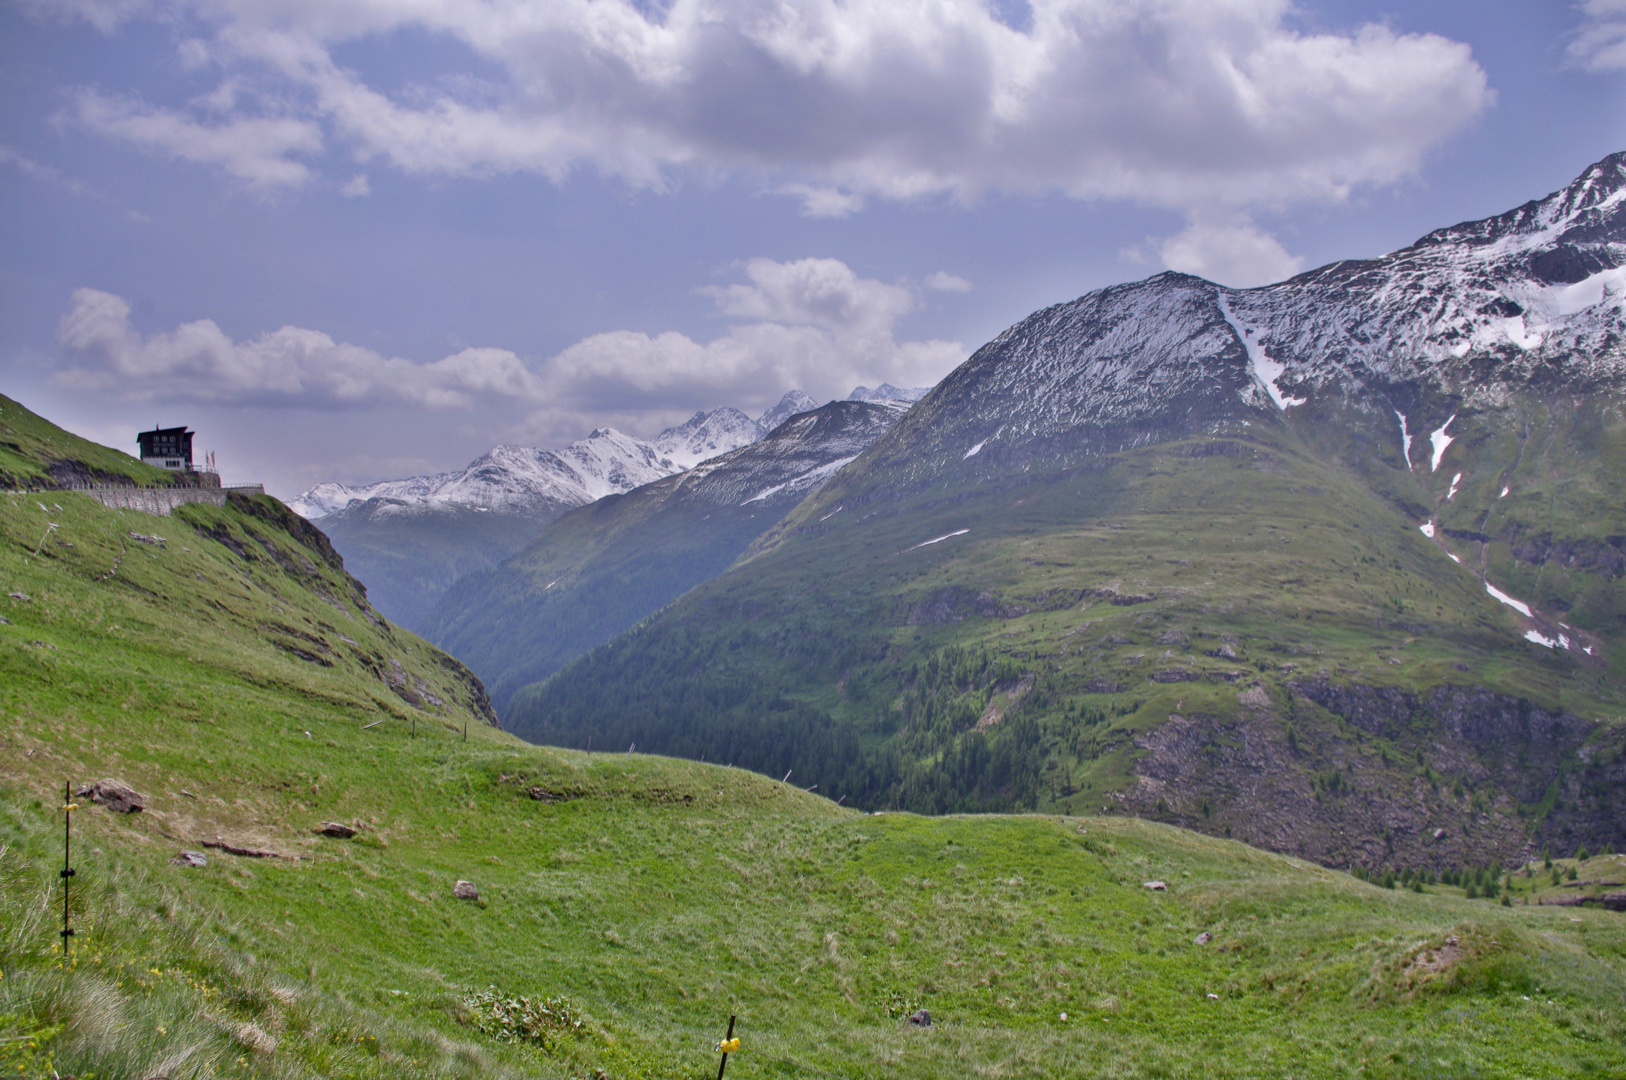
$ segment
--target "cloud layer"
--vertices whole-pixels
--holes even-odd
[[[1626,0],[1583,0],[1580,6],[1584,16],[1583,24],[1568,49],[1569,57],[1586,70],[1598,73],[1626,69]]]
[[[983,0],[678,0],[655,6],[618,0],[385,0],[339,5],[293,0],[182,0],[206,31],[181,46],[186,62],[219,70],[222,90],[183,108],[161,108],[93,89],[78,95],[71,115],[99,133],[224,170],[262,188],[310,183],[319,158],[332,152],[430,177],[526,172],[557,179],[584,167],[656,189],[686,175],[750,174],[819,217],[857,213],[868,199],[934,196],[971,200],[987,192],[1062,192],[1081,198],[1124,198],[1206,217],[1282,201],[1343,199],[1355,187],[1391,182],[1416,170],[1425,151],[1478,115],[1491,97],[1467,46],[1431,34],[1397,34],[1377,24],[1339,35],[1294,30],[1290,0],[1034,0],[1027,26],[1013,29]],[[465,57],[464,71],[423,70],[418,80],[384,90],[381,78],[336,59],[346,45],[427,36]],[[138,0],[63,0],[101,28],[142,15]],[[1605,14],[1620,0],[1589,0]]]
[[[143,334],[130,323],[131,305],[119,296],[89,288],[77,289],[57,332],[68,361],[52,380],[62,387],[130,400],[160,399],[327,409],[398,406],[455,410],[481,404],[505,404],[530,409],[529,431],[579,433],[610,415],[637,429],[641,411],[663,424],[676,411],[727,403],[763,407],[794,386],[826,399],[844,393],[856,384],[887,381],[906,386],[933,384],[966,357],[959,342],[896,340],[895,325],[917,302],[908,289],[859,276],[837,259],[807,259],[783,263],[759,258],[744,266],[745,283],[705,289],[722,316],[735,320],[723,334],[704,344],[679,333],[608,332],[588,337],[534,367],[504,349],[472,348],[423,364],[337,341],[318,331],[288,326],[247,341],[235,341],[210,319],[183,324],[172,331]]]

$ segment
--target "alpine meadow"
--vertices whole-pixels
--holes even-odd
[[[1237,290],[1172,270],[1037,312],[990,341],[923,396],[889,387],[821,405],[799,392],[685,457],[601,431],[565,456],[511,449],[422,490],[329,495],[425,637],[391,623],[319,526],[269,495],[137,461],[0,397],[0,1075],[36,1080],[533,1077],[585,1080],[698,1077],[1626,1077],[1626,709],[1626,154],[1614,154],[1557,192],[1497,217],[1438,230],[1398,252]],[[417,502],[503,472],[580,493],[524,502],[534,535],[503,517],[459,580],[448,580],[492,515],[454,506],[444,536]]]

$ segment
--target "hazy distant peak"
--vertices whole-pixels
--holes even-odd
[[[792,416],[809,411],[818,407],[818,402],[800,389],[793,389],[785,394],[775,406],[765,412],[756,422],[764,435],[771,432]]]

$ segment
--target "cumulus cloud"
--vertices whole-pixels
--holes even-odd
[[[1598,73],[1626,69],[1626,0],[1584,0],[1579,6],[1583,14],[1583,23],[1567,50],[1571,59],[1586,70]]]
[[[595,426],[611,411],[636,428],[639,410],[665,417],[674,408],[711,406],[724,402],[750,407],[772,402],[792,387],[833,398],[859,382],[887,381],[909,386],[933,384],[966,357],[959,342],[896,340],[894,324],[916,304],[911,291],[859,275],[837,259],[807,259],[781,263],[759,258],[744,266],[746,282],[704,290],[731,324],[718,336],[704,343],[673,331],[655,335],[623,330],[592,335],[533,367],[508,350],[474,347],[426,364],[386,356],[363,347],[337,342],[320,331],[287,326],[249,341],[235,341],[210,319],[184,324],[172,331],[143,334],[130,324],[131,305],[121,297],[90,288],[77,289],[57,333],[69,362],[53,379],[60,386],[141,401],[154,398],[325,408],[361,408],[404,405],[430,409],[465,408],[480,403],[503,403],[535,410],[537,421],[565,431]]]
[[[540,400],[543,385],[512,352],[498,349],[467,349],[431,363],[419,364],[336,341],[319,331],[288,326],[245,342],[233,341],[212,319],[186,323],[171,332],[143,335],[130,325],[131,304],[117,295],[83,287],[74,291],[71,310],[59,322],[58,339],[76,362],[53,378],[57,385],[136,399],[167,398],[248,404],[286,404],[321,407],[396,404],[435,408],[468,406],[480,398]]]
[[[1237,209],[1283,200],[1343,200],[1355,187],[1388,183],[1415,171],[1425,151],[1469,122],[1491,101],[1486,79],[1467,46],[1433,34],[1399,34],[1376,23],[1346,34],[1300,32],[1290,23],[1291,0],[1035,0],[1021,30],[1006,24],[987,0],[677,0],[655,5],[629,0],[374,0],[366,4],[311,4],[306,0],[181,0],[213,34],[205,49],[228,79],[247,71],[286,84],[290,122],[318,125],[332,144],[411,173],[446,177],[528,172],[558,179],[583,166],[658,189],[681,173],[746,173],[801,201],[804,214],[838,217],[859,211],[867,199],[936,196],[970,201],[987,192],[1062,192],[1081,198],[1120,198],[1182,210],[1208,204]],[[250,155],[220,128],[133,106],[101,126],[106,131],[278,183],[299,183],[318,136],[303,128],[278,129]],[[456,41],[469,54],[470,78],[430,78],[387,90],[333,59],[336,47],[405,30]],[[61,0],[103,25],[117,13],[142,11],[108,0]],[[1587,0],[1604,20],[1621,0]]]
[[[1272,283],[1292,276],[1303,268],[1304,259],[1291,255],[1278,240],[1244,218],[1218,222],[1195,222],[1179,234],[1164,241],[1160,249],[1162,260],[1168,268],[1202,277],[1229,286],[1243,288]]]

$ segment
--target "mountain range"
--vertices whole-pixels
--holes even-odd
[[[546,524],[526,548],[497,567],[461,577],[424,618],[423,633],[470,664],[503,706],[518,687],[548,676],[569,661],[623,631],[693,587],[725,570],[754,540],[887,431],[909,408],[906,399],[883,398],[876,401],[842,400],[791,417],[764,438],[705,461],[688,470],[579,507]]]
[[[979,350],[855,459],[755,539],[735,564],[625,633],[513,696],[504,725],[536,741],[581,747],[589,739],[785,772],[867,808],[1105,810],[1154,817],[1337,865],[1440,865],[1452,859],[1510,860],[1549,845],[1610,842],[1626,824],[1626,255],[1626,155],[1612,155],[1560,191],[1497,217],[1439,230],[1384,258],[1339,262],[1264,288],[1236,290],[1175,272],[1101,290],[1030,315]]]
[[[373,602],[387,617],[416,629],[441,595],[458,577],[492,567],[520,549],[543,525],[569,510],[692,467],[707,459],[759,440],[791,416],[817,406],[803,391],[791,390],[756,421],[730,406],[702,412],[646,442],[605,427],[558,451],[501,444],[457,471],[358,485],[324,482],[302,492],[288,503],[294,511],[319,524],[354,571],[367,582]],[[899,390],[884,384],[875,392],[861,386],[853,392],[898,401],[918,399],[926,390]]]

